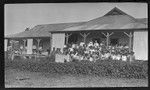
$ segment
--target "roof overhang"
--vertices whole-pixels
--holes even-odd
[[[118,32],[131,31],[143,31],[144,29],[144,31],[149,29],[145,28],[136,28],[138,29],[134,28],[136,29],[132,28],[134,29],[102,29],[98,30],[100,29],[97,29],[93,30],[95,29],[87,30],[73,30],[69,31],[71,30],[67,31],[63,30],[64,31],[49,31],[49,33],[64,33],[68,32],[66,33],[71,32],[93,32],[93,31],[97,32],[102,31],[102,32],[106,32],[110,31],[108,32],[113,31]]]
[[[30,39],[43,38],[49,38],[51,36],[47,37],[4,37],[4,39]]]

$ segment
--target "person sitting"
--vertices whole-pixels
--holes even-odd
[[[88,47],[91,48],[93,47],[93,42],[89,42]]]
[[[111,58],[112,60],[116,60],[116,53],[114,52],[111,53]]]
[[[123,61],[127,61],[127,57],[126,54],[123,54],[121,58],[122,60]]]
[[[77,46],[74,44],[73,43],[71,47],[74,48]]]
[[[97,48],[99,47],[99,43],[96,41],[95,40],[94,47]]]
[[[105,60],[105,53],[103,52],[101,52],[101,58],[100,56],[101,60]]]
[[[94,60],[91,55],[89,58],[89,61],[93,61]]]
[[[34,44],[32,48],[33,50],[33,54],[36,54],[37,53],[36,46]]]
[[[116,60],[121,60],[121,54],[119,52],[116,56]]]
[[[67,45],[64,45],[63,52],[63,54],[67,55],[68,53],[68,49]]]
[[[43,47],[39,47],[39,53],[40,55],[43,49],[41,48]]]
[[[78,46],[82,46],[86,43],[83,42],[80,42],[80,45]]]

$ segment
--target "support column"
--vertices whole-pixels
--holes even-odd
[[[84,39],[84,43],[86,43],[86,40],[87,36],[91,33],[86,33],[88,34],[84,33],[84,34],[80,33],[80,34]]]
[[[8,39],[5,39],[4,42],[5,46],[4,49],[5,47],[4,51],[7,51],[8,43]]]
[[[66,39],[66,44],[68,44],[69,35],[70,36],[73,34],[67,34],[65,35]]]
[[[27,39],[27,54],[32,54],[32,49],[33,43],[33,39]]]
[[[23,45],[23,54],[25,54],[26,48],[25,49],[26,43],[27,40],[25,39],[23,39],[24,44]]]
[[[106,45],[108,49],[109,43],[109,38],[113,33],[114,35],[113,31],[110,35],[107,31],[107,34],[106,34],[102,32],[102,33],[106,38]]]
[[[28,40],[24,39],[23,39],[24,44],[23,45],[23,46],[25,50],[26,42]]]
[[[37,49],[38,47],[37,51],[38,49],[38,55],[39,53],[39,46],[41,39],[36,39],[38,43]]]
[[[131,53],[132,49],[132,38],[133,36],[131,31],[128,35],[125,31],[124,33],[129,37],[129,53]]]
[[[52,34],[50,32],[50,42],[49,51],[50,49],[49,54],[50,54],[52,50],[51,48],[52,46]]]
[[[132,61],[131,55],[132,47],[132,38],[133,36],[131,31],[129,34],[125,32],[123,33],[126,34],[129,38],[129,49],[130,57],[130,61]]]

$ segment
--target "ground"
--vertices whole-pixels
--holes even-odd
[[[6,88],[21,87],[49,87],[47,88],[54,87],[147,87],[148,85],[148,80],[146,79],[118,79],[94,76],[81,76],[63,75],[53,75],[53,74],[37,72],[21,71],[17,69],[7,68],[5,68],[5,86]]]

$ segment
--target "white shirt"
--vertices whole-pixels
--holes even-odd
[[[91,41],[88,45],[88,47],[93,46],[93,43]]]
[[[75,48],[76,45],[74,44],[72,44],[72,48]]]
[[[123,55],[125,56],[122,56],[122,61],[126,61],[127,60],[127,56]]]
[[[64,49],[65,48],[68,46],[64,45]]]
[[[98,43],[94,43],[94,46],[97,47],[100,45]]]
[[[117,55],[116,58],[116,60],[120,60],[121,59],[121,55]]]
[[[23,49],[23,46],[20,46],[20,49]]]
[[[84,42],[80,42],[80,46],[83,46],[85,43]]]
[[[115,55],[111,55],[111,57],[114,61],[116,58],[116,56]]]
[[[110,53],[106,53],[105,56],[105,58],[108,58],[110,55]]]
[[[93,61],[93,58],[91,57],[90,56],[89,61]]]
[[[73,48],[69,48],[69,51],[74,51],[74,49]]]

